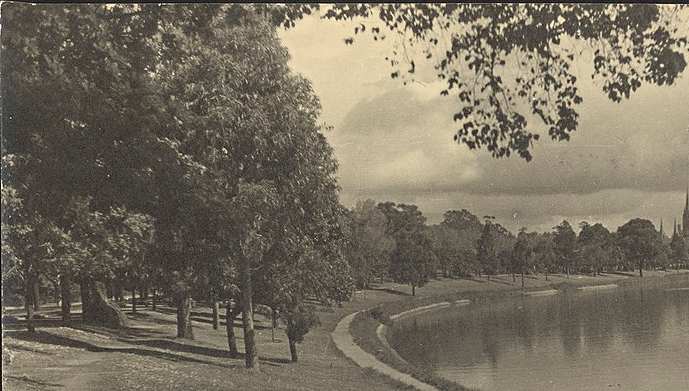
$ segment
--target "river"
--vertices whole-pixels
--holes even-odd
[[[634,287],[600,290],[563,292],[552,296],[507,298],[448,308],[397,321],[392,329],[389,339],[393,347],[411,364],[428,369],[449,380],[480,390],[558,390],[629,390],[674,391],[689,390],[689,285],[686,278],[677,280],[662,287]]]

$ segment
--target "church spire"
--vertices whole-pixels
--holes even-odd
[[[682,218],[682,233],[684,237],[689,238],[689,184],[687,187],[686,199],[685,202],[685,206]]]

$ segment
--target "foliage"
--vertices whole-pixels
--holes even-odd
[[[390,265],[390,275],[396,282],[410,284],[413,288],[423,286],[435,271],[431,269],[435,258],[432,249],[432,244],[425,232],[425,218],[415,205],[397,204],[390,202],[378,204],[378,208],[385,214],[388,222],[386,232],[395,239],[395,248],[391,256]]]
[[[689,7],[642,4],[439,4],[343,4],[330,7],[323,17],[338,20],[356,20],[361,23],[354,30],[355,34],[371,34],[376,41],[388,37],[386,30],[399,42],[388,59],[393,69],[391,77],[413,78],[417,65],[425,61],[432,65],[439,79],[446,83],[443,95],[455,94],[459,102],[454,118],[458,126],[454,139],[472,149],[485,147],[495,157],[509,156],[514,153],[527,160],[532,160],[531,147],[540,137],[539,127],[545,127],[549,137],[557,141],[568,140],[579,124],[577,106],[583,102],[572,66],[585,52],[593,58],[592,76],[609,99],[618,102],[631,96],[642,84],[671,85],[685,69],[688,46],[687,30],[680,28],[689,14]],[[413,47],[419,47],[421,56],[409,58]],[[345,43],[353,43],[355,38],[346,38]]]
[[[386,274],[389,266],[390,256],[395,246],[394,239],[386,233],[387,218],[376,206],[375,201],[369,199],[358,202],[350,214],[350,233],[347,251],[347,258],[351,266],[356,287],[360,289],[368,287],[371,280],[376,277],[381,278]]]
[[[305,335],[313,328],[320,325],[319,319],[315,312],[313,307],[305,305],[300,305],[294,309],[281,313],[287,325],[286,332],[290,340],[299,343],[303,342]]]
[[[652,222],[644,219],[635,218],[620,226],[617,231],[617,240],[621,248],[630,261],[638,263],[641,276],[646,263],[652,261],[662,251],[662,242]]]
[[[559,262],[569,274],[575,261],[575,257],[577,236],[569,222],[567,220],[563,220],[560,224],[553,228],[553,242],[555,246],[554,250],[558,256]]]

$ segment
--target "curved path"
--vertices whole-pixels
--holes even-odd
[[[420,381],[407,374],[401,372],[380,361],[374,356],[360,348],[354,341],[349,329],[354,317],[360,312],[355,312],[341,319],[332,333],[332,338],[337,348],[347,357],[359,366],[363,368],[371,368],[395,380],[403,383],[422,391],[438,391],[438,389],[430,385]]]

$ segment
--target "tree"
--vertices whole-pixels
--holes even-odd
[[[350,237],[347,257],[351,265],[356,287],[360,289],[369,287],[370,281],[375,277],[382,277],[388,268],[390,255],[395,246],[394,239],[386,233],[387,220],[385,215],[376,206],[375,201],[369,199],[357,203],[350,216],[351,220]]]
[[[310,329],[320,324],[320,322],[314,311],[311,307],[300,305],[289,313],[285,318],[287,325],[286,332],[288,336],[291,358],[292,362],[298,362],[298,355],[296,347],[296,343],[301,343]]]
[[[548,280],[548,275],[556,264],[557,256],[554,247],[553,238],[551,233],[544,233],[539,236],[535,249],[536,265],[545,275],[545,279]]]
[[[639,275],[643,278],[643,270],[648,262],[655,258],[659,253],[661,249],[662,243],[652,222],[645,219],[635,218],[620,226],[617,231],[618,236],[617,239],[620,246],[629,260],[637,264],[639,269]]]
[[[585,221],[580,224],[581,229],[578,238],[578,244],[581,249],[580,256],[582,261],[579,265],[587,265],[594,276],[601,273],[602,268],[610,264],[610,248],[612,244],[610,233],[602,224],[598,223],[591,225]]]
[[[517,272],[521,274],[521,283],[523,289],[524,287],[524,275],[526,271],[531,265],[534,260],[534,254],[536,250],[538,234],[534,233],[528,233],[525,228],[522,228],[517,236],[517,240],[512,251],[513,265],[513,273]]]
[[[397,204],[388,202],[377,205],[388,219],[387,232],[395,239],[395,249],[392,253],[390,267],[390,274],[394,281],[411,285],[413,296],[417,287],[424,286],[432,272],[431,267],[433,260],[432,244],[424,230],[425,218],[415,205]]]
[[[558,257],[559,264],[565,271],[568,277],[572,270],[572,267],[575,260],[575,256],[577,240],[576,234],[567,220],[563,220],[558,226],[554,227],[553,238],[553,242],[555,246],[554,250]]]
[[[465,209],[459,211],[453,210],[445,212],[443,216],[443,220],[436,230],[438,231],[436,241],[439,244],[435,251],[445,262],[451,269],[451,271],[458,275],[467,275],[471,271],[476,270],[476,248],[475,244],[481,235],[483,227],[477,216]]]
[[[477,248],[477,255],[479,263],[479,276],[482,269],[486,274],[488,276],[497,272],[495,268],[497,251],[495,241],[495,236],[492,227],[491,216],[486,216],[486,220],[484,224],[482,233],[476,244]]]

